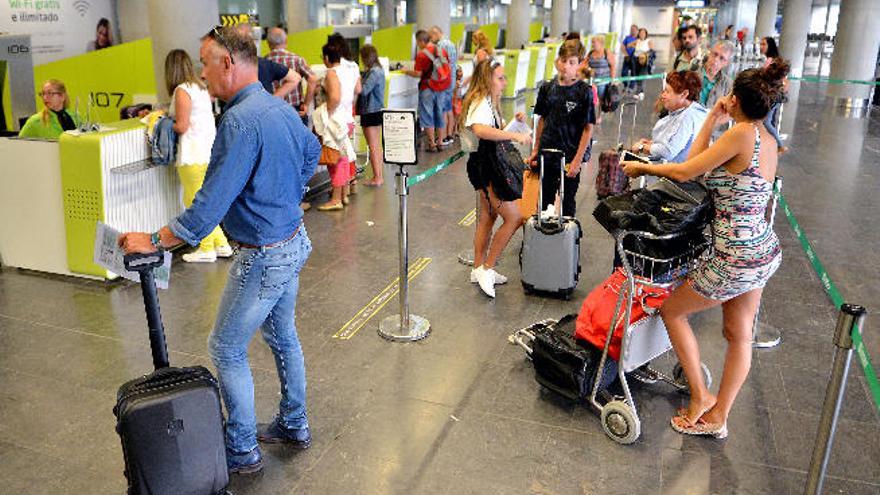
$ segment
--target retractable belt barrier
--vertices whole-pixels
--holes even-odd
[[[836,308],[841,309],[845,303],[843,297],[830,277],[815,252],[809,240],[806,236],[783,195],[779,193],[779,202],[793,231],[796,235],[815,272],[819,278],[826,293]],[[863,342],[860,325],[856,324],[852,329],[852,346],[858,356],[875,405],[880,411],[880,384],[874,368]]]
[[[664,79],[667,74],[662,72],[660,73],[637,76],[611,77],[595,78],[591,79],[592,83],[599,85],[614,82],[623,82],[640,81],[656,79]]]
[[[845,394],[847,380],[854,350],[861,365],[875,406],[880,410],[880,384],[862,339],[862,330],[867,312],[864,307],[845,303],[843,297],[822,264],[784,197],[779,193],[779,202],[791,227],[798,239],[826,293],[839,312],[834,338],[835,351],[830,378],[827,386],[805,490],[806,495],[820,495],[823,491],[824,481],[831,454],[838,421]]]
[[[436,165],[418,174],[408,178],[406,184],[408,188],[424,181],[448,167],[465,155],[465,151],[458,151],[447,159]]]
[[[835,79],[826,77],[808,76],[799,77],[789,76],[788,79],[794,81],[835,84],[850,84],[869,85],[873,86],[880,85],[880,81],[855,80],[845,79]]]

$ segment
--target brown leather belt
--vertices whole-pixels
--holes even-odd
[[[277,247],[286,243],[292,239],[297,235],[302,223],[301,223],[288,238],[278,242],[266,245],[258,246],[236,241],[235,242],[240,248],[255,249],[269,249]]]

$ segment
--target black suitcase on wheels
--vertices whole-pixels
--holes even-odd
[[[116,429],[121,438],[129,494],[165,494],[212,495],[224,493],[229,481],[226,459],[223,421],[218,384],[210,371],[201,366],[178,368],[169,367],[153,269],[162,264],[163,257],[161,253],[125,256],[126,269],[139,272],[149,328],[150,341],[155,372],[130,381],[120,387],[113,411],[117,418]]]

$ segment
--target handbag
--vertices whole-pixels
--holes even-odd
[[[337,165],[341,157],[339,150],[330,147],[322,144],[321,153],[317,163],[320,165],[332,166]]]
[[[492,185],[497,196],[504,201],[514,201],[522,197],[523,189],[523,173],[526,166],[523,158],[511,141],[497,141],[495,145],[494,153],[490,154],[488,162],[491,169]]]

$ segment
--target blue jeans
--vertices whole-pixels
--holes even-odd
[[[444,97],[443,92],[436,92],[428,88],[419,91],[419,119],[421,127],[427,129],[440,129],[445,128],[445,122],[442,105]]]
[[[626,55],[623,60],[621,71],[621,77],[627,77],[631,75],[635,72],[634,67],[634,57],[631,55]],[[632,86],[636,81],[628,81],[623,83],[624,87],[627,88]]]
[[[240,248],[235,255],[220,305],[216,322],[208,341],[209,353],[218,371],[221,392],[227,411],[226,448],[235,453],[248,452],[257,446],[253,379],[248,360],[248,346],[258,327],[274,355],[281,388],[280,415],[282,426],[300,429],[308,426],[306,411],[306,382],[303,356],[295,325],[295,310],[300,272],[312,249],[305,227],[301,225],[296,236],[275,248]]]
[[[776,101],[772,106],[764,120],[765,127],[775,140],[778,147],[782,147],[783,143],[778,130],[779,123],[778,118],[781,107],[781,103]]]

